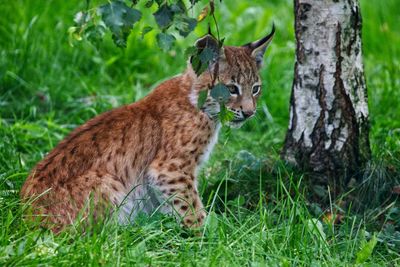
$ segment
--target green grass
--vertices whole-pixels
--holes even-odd
[[[205,24],[187,39],[178,41],[178,45],[169,53],[162,53],[155,44],[154,33],[149,33],[143,41],[136,37],[144,23],[137,26],[124,51],[112,45],[110,37],[97,49],[84,42],[69,47],[67,32],[75,13],[84,8],[85,1],[53,1],[15,0],[0,4],[0,110],[0,265],[130,265],[271,266],[346,266],[365,261],[363,265],[380,266],[400,265],[400,206],[395,196],[389,194],[392,185],[400,180],[400,109],[398,105],[400,97],[400,17],[397,0],[362,0],[364,57],[369,96],[373,158],[360,193],[372,206],[363,213],[346,213],[342,224],[333,226],[322,219],[322,212],[316,203],[311,203],[305,199],[302,175],[291,173],[279,160],[279,151],[282,145],[288,121],[288,102],[293,76],[294,53],[293,12],[292,1],[267,1],[263,0],[225,1],[218,5],[219,26],[227,44],[239,45],[261,37],[268,32],[273,20],[277,27],[277,35],[268,52],[262,75],[265,87],[259,107],[257,118],[241,129],[223,133],[211,160],[202,173],[201,192],[210,214],[202,234],[195,234],[181,229],[173,219],[159,215],[140,218],[133,226],[119,226],[111,220],[97,226],[87,235],[74,228],[57,236],[46,230],[36,228],[21,219],[23,210],[19,202],[19,190],[30,169],[72,129],[93,116],[117,106],[135,101],[143,97],[159,82],[182,71],[185,67],[184,49],[205,32]],[[374,241],[377,245],[370,251]]]

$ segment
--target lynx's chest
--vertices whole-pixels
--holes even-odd
[[[197,174],[199,170],[205,162],[207,162],[214,148],[218,141],[218,138],[221,127],[221,125],[220,123],[216,123],[215,127],[207,143],[203,149],[203,151],[199,159],[198,164],[196,167],[195,173]]]

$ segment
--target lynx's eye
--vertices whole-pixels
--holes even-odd
[[[226,85],[231,95],[239,95],[240,93],[238,86],[237,86],[233,84],[229,84],[231,85]]]
[[[257,85],[253,86],[252,92],[254,96],[255,95],[259,94],[260,90],[261,90],[261,86],[260,85]]]

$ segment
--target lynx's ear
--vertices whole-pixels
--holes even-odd
[[[258,67],[260,68],[262,65],[263,61],[263,57],[267,48],[271,42],[274,36],[275,32],[275,27],[273,23],[272,29],[270,34],[269,34],[263,38],[253,42],[247,44],[243,46],[248,48],[250,49],[251,55],[256,61]]]
[[[209,48],[213,52],[212,61],[216,61],[220,55],[223,55],[222,51],[223,49],[220,44],[220,43],[215,37],[210,34],[208,34],[200,38],[195,42],[195,46],[198,50],[201,53],[205,48]]]

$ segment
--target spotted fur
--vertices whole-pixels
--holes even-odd
[[[206,161],[217,141],[220,125],[216,116],[219,110],[219,104],[209,97],[202,109],[197,109],[197,97],[200,90],[207,90],[215,81],[209,71],[216,67],[214,62],[206,72],[199,76],[195,74],[190,65],[184,73],[161,84],[142,100],[104,113],[90,120],[76,129],[63,140],[41,161],[32,170],[21,190],[22,200],[30,202],[32,215],[40,218],[42,224],[57,232],[67,225],[72,223],[81,215],[85,218],[90,215],[101,218],[107,211],[118,212],[120,222],[131,222],[139,211],[151,212],[158,208],[163,212],[176,214],[188,228],[202,225],[206,215],[197,187],[197,172],[202,163]],[[236,96],[232,95],[227,107],[235,112],[236,119],[244,120],[243,112],[255,111],[256,99],[258,95],[251,94],[252,86],[256,83],[260,84],[259,67],[253,53],[255,49],[248,45],[241,47],[224,47],[215,62],[219,64],[218,81],[226,84],[235,83],[241,87],[242,93]],[[89,213],[88,203],[93,203],[93,210]]]

